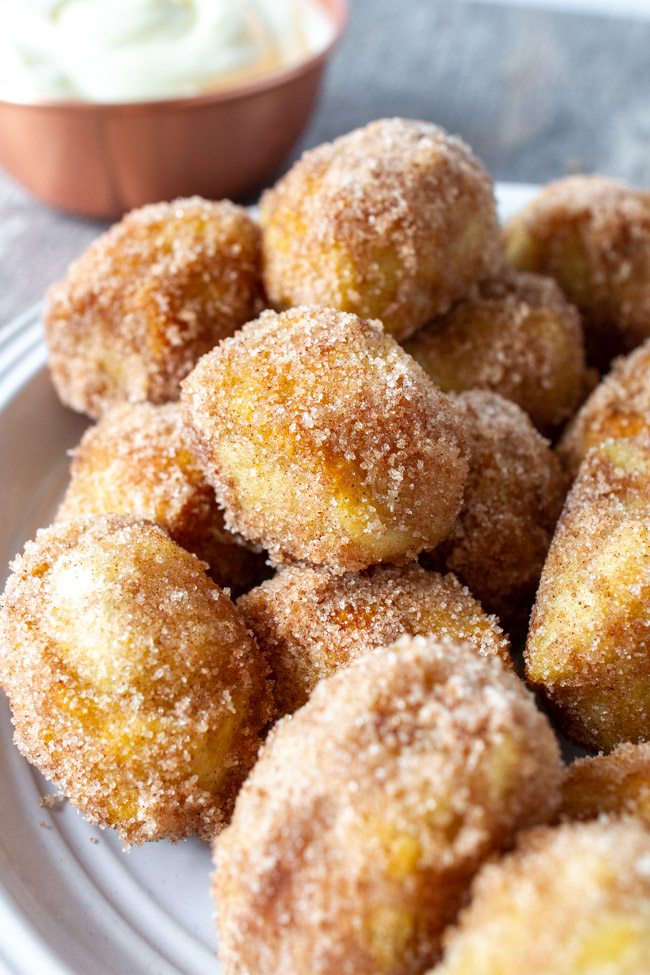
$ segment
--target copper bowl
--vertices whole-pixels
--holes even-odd
[[[332,19],[334,32],[328,48],[301,62],[250,83],[208,94],[168,100],[112,104],[46,99],[21,102],[0,99],[0,163],[13,177],[43,201],[62,210],[99,218],[117,218],[131,208],[150,202],[197,194],[213,199],[239,197],[258,188],[275,173],[301,134],[315,103],[326,62],[343,29],[347,15],[347,0],[318,0]]]

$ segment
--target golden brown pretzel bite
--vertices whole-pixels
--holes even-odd
[[[186,414],[195,431],[206,475],[215,487],[228,527],[268,550],[274,562],[306,560],[327,565],[340,574],[384,561],[402,563],[414,558],[423,548],[432,547],[450,530],[459,508],[467,469],[462,425],[448,399],[433,386],[421,369],[380,326],[333,309],[295,308],[280,314],[267,312],[203,358],[182,386]]]
[[[610,373],[593,391],[567,429],[558,445],[558,454],[572,478],[576,475],[580,464],[589,448],[611,437],[627,437],[650,432],[650,342],[646,342],[627,356],[616,360]]]
[[[565,298],[554,280],[535,274],[506,270],[498,276],[484,281],[445,315],[435,318],[404,343],[406,350],[415,357],[435,383],[445,392],[460,392],[471,389],[486,389],[501,395],[523,408],[542,432],[549,433],[573,415],[584,394],[586,381],[583,333],[578,312]]]
[[[503,259],[491,179],[482,165],[460,139],[429,123],[396,118],[379,120],[307,152],[261,200],[264,276],[268,296],[278,307],[311,304],[333,307],[369,318],[380,318],[388,332],[405,338],[436,314],[444,313],[476,281],[497,271]]]
[[[591,449],[582,464],[567,501],[546,560],[531,621],[526,650],[527,677],[550,700],[565,731],[588,750],[609,750],[625,740],[642,741],[650,738],[650,645],[648,634],[650,595],[650,439],[610,439]]]
[[[442,576],[413,563],[405,566],[375,566],[365,572],[336,576],[324,568],[288,567],[281,569],[276,576],[239,599],[237,605],[270,665],[274,681],[274,696],[279,714],[291,712],[305,703],[317,683],[370,649],[391,643],[403,634],[449,636],[469,642],[484,656],[498,656],[506,667],[512,667],[508,641],[494,617],[486,616],[480,605],[453,575]]]
[[[574,176],[548,185],[522,212],[511,219],[505,228],[506,258],[516,268],[547,274],[555,278],[567,296],[582,312],[589,359],[604,368],[614,355],[634,348],[650,336],[650,196],[599,176]]]
[[[446,934],[447,950],[444,962],[427,975],[575,975],[646,975],[650,968],[650,834],[632,819],[627,821],[568,824],[558,828],[539,827],[522,835],[518,849],[500,862],[484,866],[475,879],[471,904],[463,913],[458,928]]]
[[[469,472],[461,511],[452,531],[434,551],[420,557],[423,564],[436,568],[446,567],[457,575],[489,612],[495,613],[508,629],[520,629],[527,619],[565,493],[565,480],[558,461],[547,442],[535,429],[527,415],[515,404],[492,392],[473,390],[452,397],[464,422],[469,451]]]
[[[618,746],[608,755],[601,755],[576,760],[568,767],[562,786],[562,803],[558,813],[562,818],[585,820],[594,819],[603,814],[625,814],[637,816],[650,828],[650,743],[635,744],[628,742]]]
[[[159,404],[120,404],[108,410],[96,424],[88,429],[73,454],[70,483],[57,514],[57,521],[111,512],[122,514],[136,513],[161,525],[177,543],[208,563],[211,576],[218,585],[229,588],[234,595],[244,592],[268,575],[264,555],[247,549],[239,538],[225,528],[222,513],[217,504],[213,489],[206,479],[194,454],[191,438],[182,417],[180,403]]]
[[[91,520],[60,523],[40,532],[15,562],[3,597],[0,618],[0,678],[11,703],[17,747],[94,823],[115,828],[127,843],[192,835],[208,839],[227,823],[238,788],[256,758],[260,731],[271,715],[264,660],[230,599],[207,576],[199,559],[177,546],[158,526],[132,518],[108,514]]]
[[[214,892],[217,900],[221,961],[226,975],[295,975],[417,975],[437,958],[442,930],[457,913],[472,875],[486,856],[510,844],[517,829],[547,819],[554,811],[562,766],[553,732],[520,680],[497,661],[483,658],[470,645],[447,639],[403,638],[394,645],[368,652],[338,673],[320,682],[305,706],[276,725],[238,799],[232,823],[217,842]]]
[[[227,201],[213,202],[196,197],[146,206],[131,212],[102,236],[71,266],[65,278],[50,288],[44,318],[53,381],[62,402],[95,418],[116,402],[149,400],[158,403],[178,398],[179,384],[201,355],[259,312],[261,292],[259,230],[245,209]]]

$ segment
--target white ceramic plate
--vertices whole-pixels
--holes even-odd
[[[209,894],[210,850],[196,839],[175,845],[161,842],[123,853],[118,837],[86,824],[67,802],[56,802],[50,809],[38,804],[53,788],[22,759],[13,745],[9,709],[3,696],[0,700],[0,972],[4,975],[220,975],[212,905]],[[0,332],[0,579],[3,586],[8,562],[38,528],[49,523],[67,483],[68,459],[65,452],[77,444],[87,421],[61,406],[54,394],[46,367],[46,355],[38,306]],[[535,187],[507,184],[497,187],[502,217],[512,214],[534,194]]]

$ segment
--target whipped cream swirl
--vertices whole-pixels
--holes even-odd
[[[123,102],[195,95],[253,80],[324,49],[333,37],[334,26],[324,7],[315,0],[0,0],[0,96],[18,100],[36,95],[104,102]]]

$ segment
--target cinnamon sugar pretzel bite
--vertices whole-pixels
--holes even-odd
[[[264,554],[246,548],[241,540],[227,530],[212,487],[207,481],[199,464],[178,403],[161,404],[120,404],[108,410],[96,424],[88,429],[73,453],[70,482],[57,514],[57,520],[67,520],[111,512],[121,514],[136,513],[161,525],[175,542],[208,563],[210,575],[222,587],[227,587],[235,597],[268,577]]]
[[[343,670],[320,682],[305,706],[276,725],[238,799],[232,823],[215,846],[214,892],[218,905],[220,956],[226,975],[306,972],[322,975],[418,975],[438,957],[441,933],[460,908],[469,882],[484,858],[510,844],[517,829],[549,819],[557,804],[561,762],[553,732],[521,681],[498,662],[478,656],[474,647],[454,640],[404,636],[398,643],[363,654]]]
[[[565,298],[554,280],[536,274],[507,270],[481,283],[465,298],[456,303],[447,314],[435,318],[404,343],[404,347],[422,366],[435,383],[445,392],[460,392],[471,389],[485,389],[497,393],[514,402],[527,412],[538,429],[547,434],[561,426],[576,410],[588,388],[589,378],[586,374],[583,332],[578,312]]]
[[[509,221],[505,229],[506,258],[516,268],[546,274],[556,279],[563,291],[582,313],[588,354],[594,364],[605,368],[614,355],[631,350],[650,336],[650,194],[630,188],[600,176],[573,176],[550,184],[526,207]]]
[[[49,289],[44,319],[52,380],[63,403],[96,418],[114,403],[149,400],[158,403],[179,398],[179,384],[201,355],[260,311],[261,293],[259,229],[246,210],[227,201],[213,202],[196,197],[149,205],[132,211],[100,237],[70,268],[65,278]]]
[[[484,656],[499,658],[506,667],[512,667],[508,640],[501,630],[496,619],[484,613],[480,605],[454,576],[428,572],[415,562],[405,566],[379,565],[365,571],[337,576],[325,568],[285,567],[270,579],[239,599],[237,605],[270,665],[274,680],[274,696],[279,714],[291,712],[305,703],[318,681],[345,666],[358,656],[376,647],[391,643],[403,634],[449,636],[468,641]]]
[[[227,823],[239,787],[256,758],[260,731],[271,715],[266,665],[231,600],[207,577],[201,561],[175,544],[158,526],[126,516],[104,515],[94,519],[63,522],[40,531],[13,564],[0,611],[0,676],[11,705],[17,746],[92,823],[116,829],[128,845],[161,838],[178,839],[194,834],[208,840]]]
[[[436,389],[413,359],[377,323],[331,309],[294,308],[283,313],[267,312],[202,358],[183,385],[182,397],[189,423],[193,427],[204,470],[225,510],[226,526],[268,550],[274,562],[306,561],[326,565],[339,574],[385,561],[403,564],[434,545],[450,531],[460,506],[467,469],[462,423],[449,399]]]
[[[447,951],[444,962],[427,975],[554,975],[645,975],[650,964],[650,834],[635,821],[578,823],[555,828],[542,827],[523,833],[517,850],[501,861],[486,865],[475,879],[471,904],[462,914],[459,926],[446,934]]]
[[[443,313],[478,280],[497,271],[503,259],[492,182],[485,169],[466,144],[432,123],[395,118],[378,120],[307,152],[261,200],[264,278],[268,295],[278,308],[312,303],[352,312],[364,318],[379,318],[387,330],[399,338],[409,335],[435,315]]]

